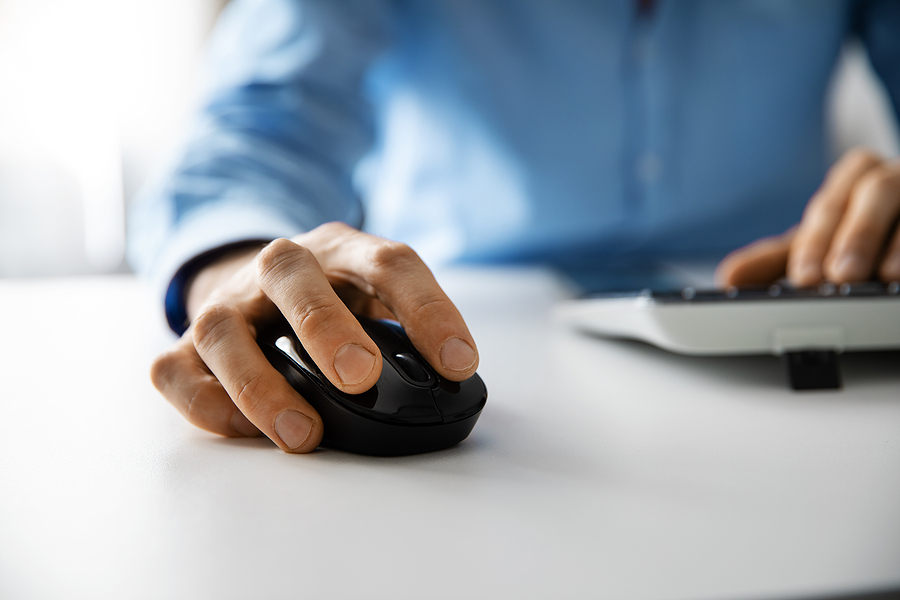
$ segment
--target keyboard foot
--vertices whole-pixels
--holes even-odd
[[[832,351],[815,350],[817,351],[806,351],[786,352],[782,358],[787,372],[790,385],[795,390],[836,389],[841,388],[841,378],[837,353]]]

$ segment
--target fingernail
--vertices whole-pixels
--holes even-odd
[[[454,371],[464,371],[468,369],[475,363],[477,356],[475,350],[467,343],[461,339],[454,337],[446,341],[442,347],[440,353],[441,364],[447,369]]]
[[[363,381],[373,369],[375,365],[375,356],[370,352],[361,346],[354,344],[346,344],[336,352],[334,360],[334,367],[343,384],[348,385],[352,385]]]
[[[803,286],[812,285],[819,282],[822,278],[821,269],[814,263],[810,262],[806,262],[798,265],[793,271],[792,281],[797,285]]]
[[[306,442],[310,435],[312,429],[313,423],[311,419],[301,413],[291,410],[287,410],[278,415],[275,421],[275,429],[276,433],[281,440],[289,449],[294,450],[300,447]]]
[[[860,254],[852,252],[845,255],[836,262],[834,269],[835,278],[842,281],[859,280],[865,279],[869,274],[866,262]]]
[[[231,417],[230,424],[235,431],[240,434],[247,437],[256,437],[260,432],[241,412],[236,410]]]

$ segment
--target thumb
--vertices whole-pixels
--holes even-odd
[[[716,270],[716,283],[721,287],[737,286],[741,287],[765,285],[785,276],[788,255],[796,227],[783,234],[761,239],[732,252],[721,261]]]

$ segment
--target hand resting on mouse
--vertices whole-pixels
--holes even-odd
[[[364,233],[340,223],[329,223],[289,240],[277,239],[263,248],[243,249],[206,267],[194,278],[187,293],[187,307],[191,325],[182,337],[152,363],[151,378],[158,390],[194,425],[228,437],[255,436],[262,432],[286,452],[306,453],[318,447],[323,435],[322,418],[269,363],[255,341],[256,329],[282,313],[325,376],[337,389],[350,394],[363,393],[374,385],[382,372],[382,356],[352,313],[398,320],[419,352],[443,378],[461,382],[474,374],[478,365],[477,347],[460,313],[444,293],[425,264],[408,246]]]

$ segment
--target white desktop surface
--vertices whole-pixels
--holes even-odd
[[[151,387],[148,362],[170,341],[142,286],[130,277],[0,282],[0,382],[0,598],[455,598],[762,599],[879,589],[900,584],[900,353],[843,356],[844,390],[799,393],[788,390],[777,358],[688,358],[635,343],[599,340],[566,330],[550,321],[550,306],[565,293],[552,277],[539,271],[463,270],[441,273],[439,279],[464,313],[479,346],[489,401],[471,437],[454,449],[413,457],[372,458],[325,450],[305,456],[286,455],[266,440],[222,439],[189,426]]]

